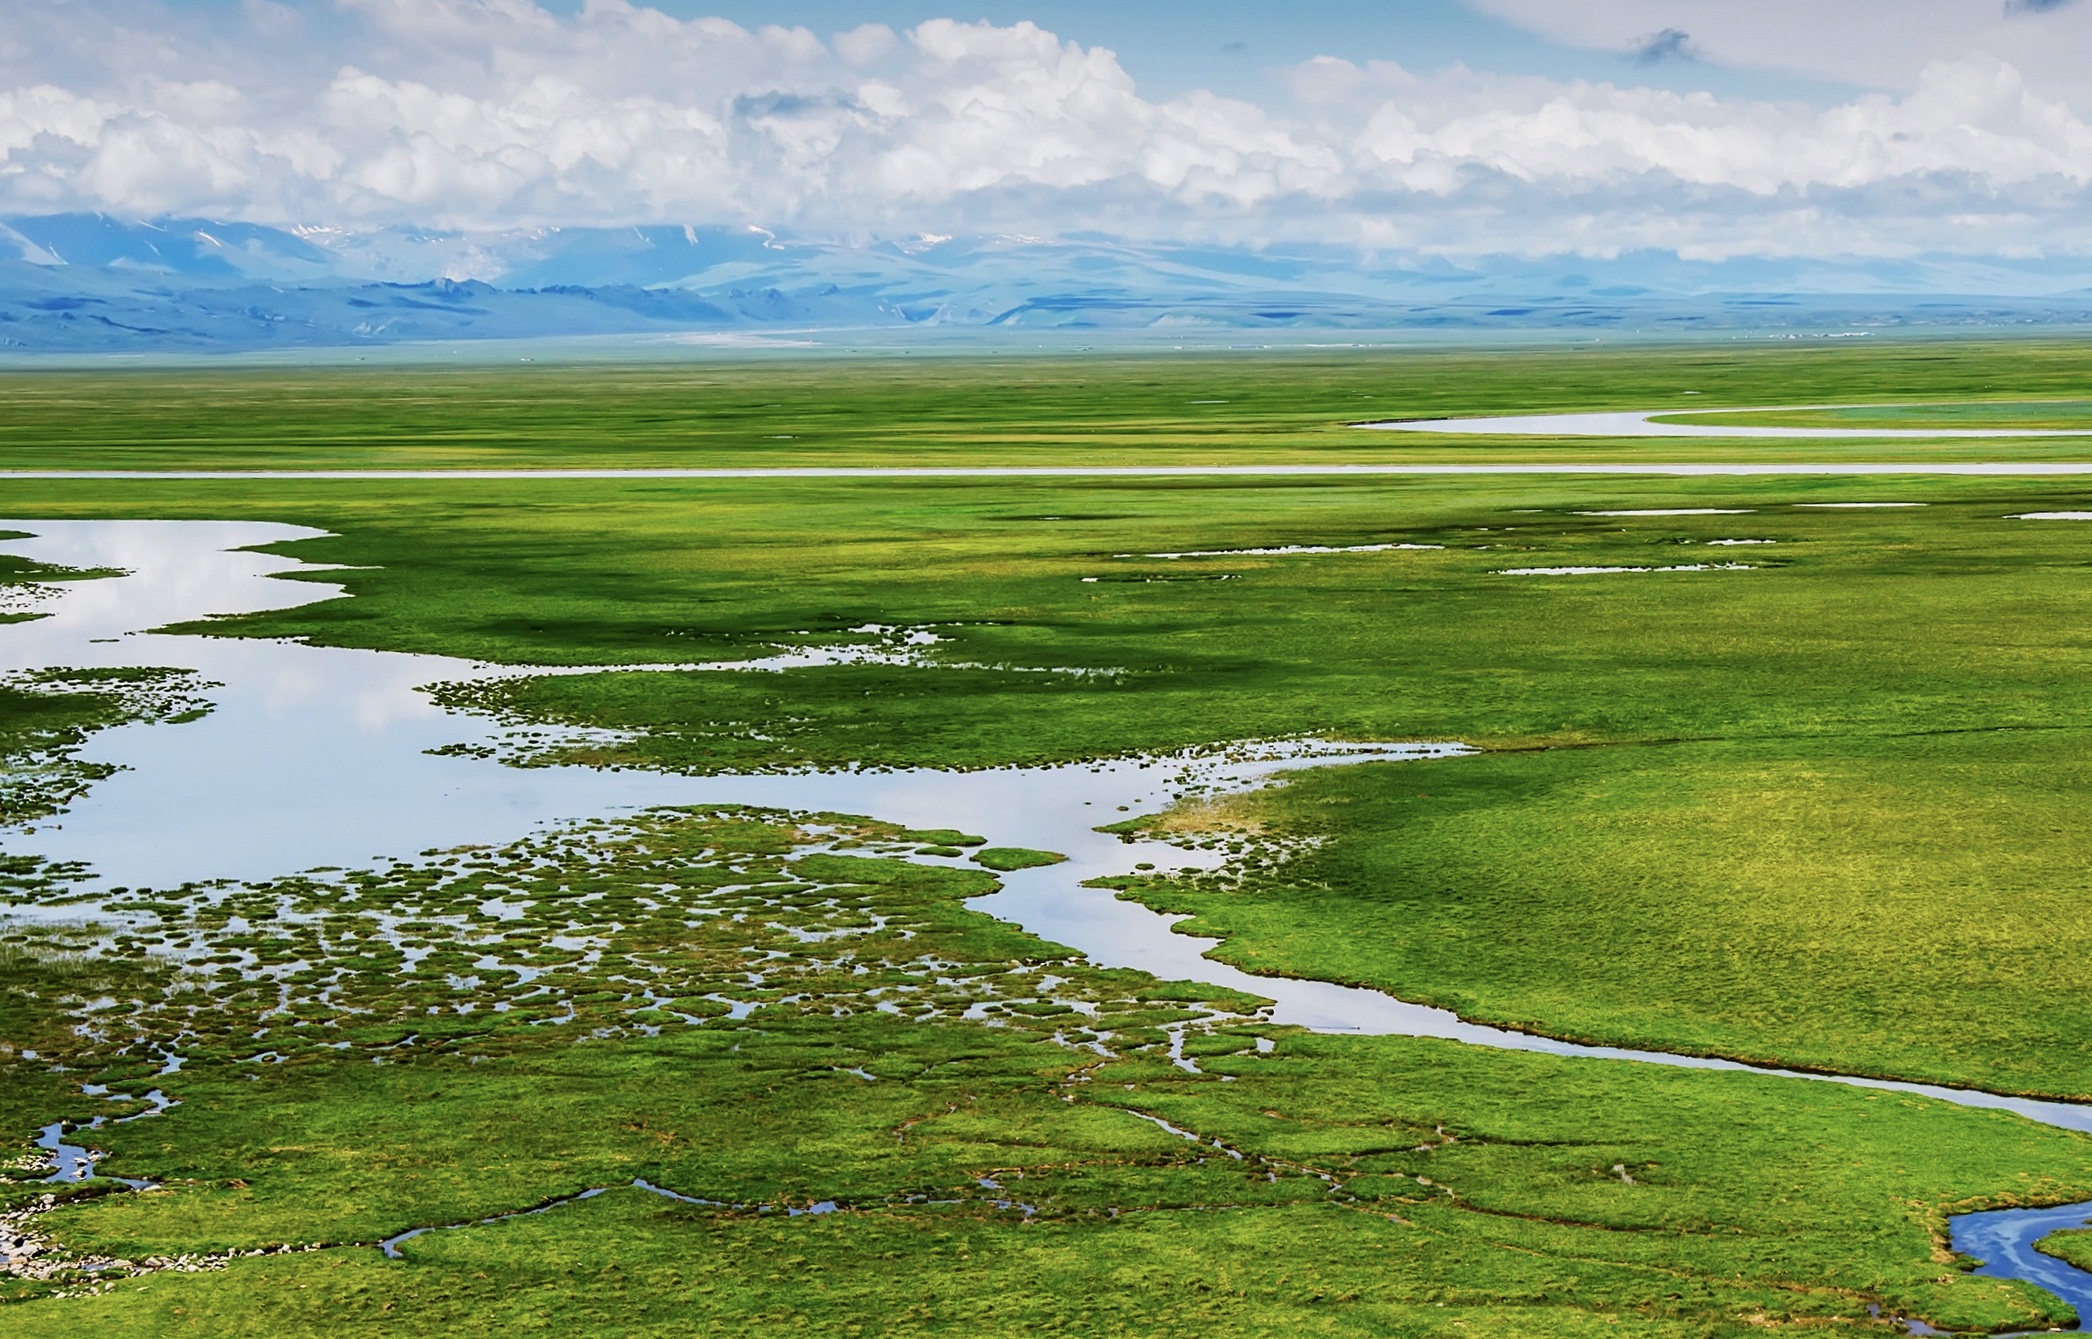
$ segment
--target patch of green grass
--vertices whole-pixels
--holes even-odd
[[[833,1336],[1075,1333],[1120,1336],[1222,1335],[1589,1336],[1733,1337],[1756,1333],[1765,1321],[1865,1318],[1824,1292],[1682,1277],[1625,1262],[1548,1255],[1514,1239],[1494,1248],[1323,1207],[1282,1207],[1242,1213],[1196,1209],[1125,1214],[1109,1225],[1052,1221],[1029,1225],[946,1214],[842,1214],[786,1221],[723,1221],[626,1189],[540,1216],[416,1240],[405,1265],[343,1251],[239,1261],[221,1277],[167,1277],[87,1300],[0,1312],[0,1334],[88,1336],[199,1329],[218,1334],[337,1335],[344,1326],[398,1335],[528,1333],[560,1328],[605,1335],[735,1334],[770,1328]],[[2046,1319],[2000,1289],[1954,1315],[1966,1323]]]
[[[899,832],[893,839],[904,842],[918,842],[946,848],[978,847],[986,843],[984,838],[953,829],[912,829]]]
[[[2092,1269],[2092,1229],[2069,1229],[2048,1234],[2034,1243],[2035,1249],[2082,1269]]]
[[[2071,966],[2088,952],[2079,814],[2092,794],[2084,730],[2055,728],[1823,739],[1765,739],[1503,754],[1434,765],[1369,765],[1304,774],[1253,799],[1267,834],[1323,839],[1283,860],[1251,856],[1221,874],[1123,881],[1144,902],[1196,916],[1186,932],[1227,937],[1218,955],[1255,970],[1357,981],[1504,1025],[1601,1042],[1724,1055],[1843,1072],[1891,1074],[2001,1090],[2076,1096],[2092,1093],[2092,1018]]]
[[[155,1010],[154,989],[178,1005],[198,989],[130,954],[24,963],[28,1031],[73,1069],[115,1081],[148,1040],[195,1056],[177,1075],[150,1078],[182,1103],[164,1114],[91,1132],[113,1171],[152,1176],[164,1190],[73,1198],[23,1220],[62,1254],[139,1262],[183,1252],[204,1268],[59,1278],[56,1294],[0,1307],[0,1336],[197,1326],[215,1333],[307,1333],[350,1320],[400,1334],[498,1332],[562,1323],[617,1334],[791,1323],[834,1334],[884,1318],[902,1332],[1031,1332],[1041,1326],[1146,1334],[1368,1333],[1580,1335],[1614,1323],[1648,1335],[1742,1335],[1753,1322],[1863,1321],[1869,1303],[1961,1327],[2024,1326],[2069,1318],[2023,1286],[1962,1274],[1940,1250],[1945,1214],[1958,1206],[2046,1202],[2092,1195],[2092,1140],[1997,1113],[1833,1085],[1501,1053],[1434,1041],[1316,1037],[1237,1020],[1207,1032],[1196,1073],[1165,1062],[1145,1036],[1187,988],[1053,961],[1089,1001],[1118,1060],[1051,1041],[1052,1024],[912,1021],[861,1008],[863,979],[829,961],[834,940],[792,971],[790,996],[746,1019],[667,1019],[650,1034],[629,983],[689,955],[725,976],[771,966],[780,937],[730,949],[770,919],[864,924],[850,959],[891,983],[912,952],[984,983],[1023,966],[1024,939],[959,906],[979,877],[941,869],[910,877],[863,858],[806,857],[764,883],[760,866],[791,848],[791,829],[755,819],[661,819],[352,877],[357,901],[420,930],[428,955],[359,966],[344,925],[306,942],[303,912],[250,936],[256,889],[161,917],[272,960],[269,938],[296,948],[309,968],[283,977],[294,1017],[300,987],[355,974],[334,1008],[366,1009],[446,955],[484,953],[477,930],[434,911],[483,899],[490,881],[541,910],[562,883],[597,916],[626,916],[668,884],[715,885],[743,919],[696,915],[703,893],[681,904],[671,945],[643,950],[644,927],[564,970],[578,1019],[445,1034],[422,1015],[420,1040],[291,1047],[282,1063],[240,1062],[212,1044],[217,1031],[284,1025],[242,1015],[236,985],[209,1009]],[[566,909],[507,934],[504,955],[576,927]],[[445,1226],[405,1243],[392,1263],[371,1243],[411,1228]],[[635,1177],[709,1204],[668,1202],[631,1188]],[[599,1187],[598,1198],[481,1225]],[[145,1002],[106,1012],[111,991]]]
[[[1003,872],[1042,867],[1064,862],[1068,857],[1058,853],[1015,847],[988,847],[974,853],[972,859],[987,869]]]

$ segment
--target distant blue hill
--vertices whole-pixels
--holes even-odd
[[[928,238],[840,243],[727,227],[539,229],[487,235],[402,228],[287,230],[186,218],[131,223],[95,214],[0,219],[0,350],[11,352],[230,352],[442,341],[687,332],[879,329],[935,325],[997,329],[1142,330],[1379,329],[1696,331],[2081,324],[2092,322],[2092,268],[1952,257],[1854,263],[1742,260],[1713,264],[1642,252],[1608,260],[1492,258],[1462,265],[1427,257],[1378,259],[1326,248],[1262,249],[1141,244],[1110,238]]]

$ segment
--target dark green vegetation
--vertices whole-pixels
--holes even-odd
[[[163,1088],[181,1107],[93,1133],[112,1171],[166,1178],[167,1191],[66,1201],[20,1221],[73,1253],[299,1251],[120,1281],[110,1295],[0,1307],[0,1333],[633,1332],[1010,1333],[1721,1334],[1884,1310],[1991,1329],[2043,1316],[2030,1291],[1958,1273],[1939,1245],[1950,1208],[2092,1197],[2092,1143],[2011,1118],[1827,1085],[1485,1052],[1437,1043],[1287,1035],[1242,999],[1096,968],[960,907],[991,875],[904,863],[910,851],[971,852],[998,835],[846,824],[840,850],[772,815],[657,818],[368,872],[133,897],[122,932],[0,942],[7,1129],[124,1110],[77,1087]],[[2092,708],[2092,526],[2005,520],[2024,510],[2092,510],[2092,480],[1406,479],[8,483],[10,514],[236,517],[311,523],[340,537],[291,545],[355,597],[212,629],[520,662],[595,665],[756,659],[801,646],[861,646],[898,662],[763,673],[607,673],[459,687],[454,703],[634,734],[558,760],[699,770],[1052,762],[1278,736],[1468,739],[1485,757],[1306,774],[1267,795],[1187,805],[1159,826],[1237,856],[1223,875],[1131,882],[1127,891],[1230,937],[1220,953],[1254,968],[1363,981],[1545,1033],[2061,1095],[2092,1096],[2092,1020],[2072,987],[2092,940],[2080,829]],[[1688,381],[1718,403],[2076,394],[2092,350],[2022,345],[1859,349],[889,365],[803,364],[633,371],[19,380],[1,436],[41,464],[771,463],[1601,453],[1603,444],[1397,442],[1340,426],[1369,413],[1662,407]],[[383,1235],[522,1210],[599,1186],[597,1198],[375,1251]],[[1920,448],[1766,443],[1754,456],[1912,456]],[[1513,577],[1506,568],[1730,565],[1750,569]],[[1390,545],[1384,552],[1249,555],[1246,547]],[[1595,516],[1584,511],[1745,508],[1744,515]],[[1828,511],[1801,504],[1883,501],[1924,508]],[[690,1205],[633,1189],[633,1178],[718,1204]],[[1631,450],[1743,456],[1691,441]]]
[[[2086,354],[2078,343],[2025,341],[1790,347],[1719,345],[1629,350],[1589,345],[1512,352],[1192,351],[1159,354],[972,359],[757,358],[691,364],[377,371],[342,367],[198,375],[192,370],[91,373],[0,372],[0,468],[333,468],[1137,463],[1290,460],[1616,459],[1814,459],[1821,451],[1809,443],[1448,439],[1357,431],[1348,422],[1504,413],[1863,402],[2059,400],[2083,395]],[[2014,444],[1880,444],[1857,453],[1879,458],[2075,457],[2078,446],[2033,440]],[[2039,413],[2027,425],[2056,426],[2053,416]]]

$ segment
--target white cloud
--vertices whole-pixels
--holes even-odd
[[[2092,252],[2092,127],[2012,59],[1977,53],[1923,63],[1891,88],[1824,109],[1633,87],[1319,60],[1300,67],[1271,107],[1197,92],[1162,102],[1144,97],[1111,53],[1036,28],[934,20],[903,34],[873,24],[825,39],[804,29],[679,20],[620,0],[589,0],[578,16],[561,19],[525,0],[343,0],[333,27],[267,0],[247,0],[244,19],[207,23],[143,0],[0,1],[0,214],[85,209],[327,225],[406,223],[472,228],[635,222],[741,222],[837,233],[1103,230],[1190,240],[1314,240],[1451,252],[1668,249],[1690,256]],[[1742,59],[1736,6],[1708,0],[1616,0],[1549,21],[1565,35],[1596,44],[1675,27],[1711,58]],[[1992,27],[2079,20],[2074,9],[2007,20],[1992,2]],[[1509,14],[1527,0],[1486,0]]]

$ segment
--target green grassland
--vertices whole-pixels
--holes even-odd
[[[2002,1115],[1834,1085],[1273,1030],[1246,999],[1097,968],[963,907],[1008,859],[931,870],[901,857],[972,836],[855,825],[848,847],[816,854],[786,815],[674,814],[360,872],[132,897],[132,930],[0,933],[0,1113],[13,1131],[122,1110],[76,1086],[163,1087],[181,1106],[93,1133],[111,1171],[166,1181],[148,1194],[41,1196],[23,1172],[0,1199],[77,1263],[204,1252],[197,1271],[19,1282],[0,1333],[741,1333],[766,1323],[826,1333],[1725,1335],[1829,1321],[1890,1331],[1867,1307],[1983,1330],[2068,1319],[2032,1290],[1959,1272],[1942,1244],[1954,1208],[2092,1198],[2092,1141]],[[6,481],[6,515],[267,518],[333,532],[286,547],[354,596],[207,630],[611,671],[446,688],[454,706],[632,733],[626,742],[511,759],[713,771],[842,764],[976,767],[1072,760],[1281,736],[1468,740],[1481,757],[1324,770],[1160,825],[1237,853],[1220,875],[1126,882],[1253,970],[1354,980],[1545,1034],[2059,1096],[2092,1097],[2092,1018],[2073,984],[2088,945],[2084,745],[2092,725],[2092,526],[2007,520],[2019,511],[2092,509],[2092,480],[1514,477],[1401,479]],[[1396,397],[1407,414],[1664,407],[1684,388],[1729,404],[2072,396],[2092,362],[2076,345],[1003,361],[772,363],[633,369],[20,376],[5,383],[0,467],[852,463],[1594,456],[1605,444],[1401,442],[1342,428]],[[935,632],[918,663],[757,672],[616,672],[616,666],[757,659],[787,648],[877,643],[867,625]],[[1911,457],[1912,448],[1766,442],[1758,458]],[[390,1233],[512,1213],[600,1187],[591,1199],[375,1250]],[[1545,578],[1506,568],[1711,568]],[[490,892],[529,903],[520,920],[484,911]],[[1412,545],[1292,556],[1228,550]],[[1731,515],[1586,515],[1683,507]]]
[[[1816,408],[1759,410],[1716,415],[1665,413],[1662,421],[1707,424],[1826,427],[1847,430],[1887,429],[2074,430],[2085,427],[2092,403],[2076,397],[2048,400],[2008,398],[1902,404],[1856,405]]]
[[[1474,1018],[1562,1037],[2074,1098],[2092,1091],[2092,1012],[2066,963],[2083,952],[2087,732],[2080,728],[2006,729],[1837,740],[1749,739],[1498,755],[1420,770],[1382,766],[1303,777],[1242,806],[1266,835],[1326,839],[1288,862],[1175,881],[1127,881],[1132,894],[1159,908],[1197,914],[1186,931],[1226,937],[1220,956],[1253,970],[1367,983]]]
[[[385,369],[326,367],[243,371],[0,372],[0,469],[367,468],[1239,463],[1265,461],[1608,459],[1809,459],[1819,449],[1795,442],[1451,438],[1361,431],[1347,425],[1368,420],[1576,410],[1700,409],[1788,404],[2070,400],[2083,394],[2088,354],[2077,342],[2015,340],[1799,347],[1727,344],[1619,349],[1592,344],[1513,351],[1218,350],[994,359],[787,357],[630,366]],[[2012,444],[1882,443],[1845,448],[1860,458],[2073,458],[2072,444],[2034,439]],[[1961,422],[1959,409],[1883,418],[1884,427]],[[2060,426],[2052,409],[2007,410],[2007,424]]]
[[[182,1105],[82,1136],[110,1152],[104,1171],[156,1179],[162,1189],[42,1200],[33,1180],[0,1186],[15,1227],[55,1243],[53,1278],[13,1284],[0,1334],[497,1332],[571,1325],[602,1333],[733,1332],[768,1320],[817,1332],[1371,1333],[1744,1334],[1759,1322],[1863,1321],[1869,1304],[1967,1326],[2021,1325],[2069,1317],[2022,1286],[1959,1274],[1936,1245],[1949,1207],[2092,1195],[2092,1142],[2002,1115],[1828,1085],[1498,1053],[1428,1041],[1319,1038],[1257,1024],[1249,1001],[1098,969],[959,906],[988,876],[898,863],[908,833],[846,823],[846,849],[811,853],[793,821],[759,812],[662,813],[517,843],[272,884],[140,894],[109,908],[150,920],[121,934],[22,931],[6,998],[11,1037],[40,1059],[7,1063],[11,1116],[139,1112],[140,1102],[57,1094],[47,1062],[126,1094],[164,1085]],[[390,1261],[372,1243],[406,1230],[502,1217],[597,1188],[601,1197],[407,1241]],[[1170,1029],[1186,1031],[1187,1068],[1165,1058]]]

